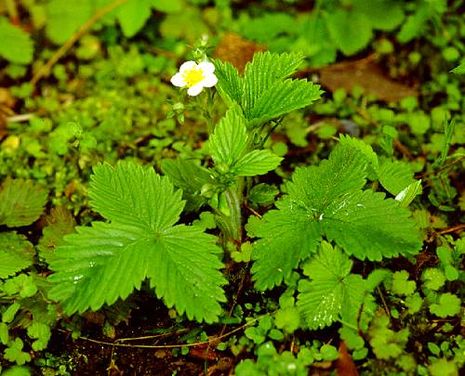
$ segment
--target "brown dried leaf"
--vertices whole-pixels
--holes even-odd
[[[230,62],[239,72],[243,72],[246,64],[252,60],[254,54],[257,52],[266,50],[265,47],[248,40],[244,39],[238,35],[233,33],[227,33],[222,38],[218,44],[214,53],[214,57],[224,61]]]
[[[331,92],[341,88],[349,92],[356,86],[361,87],[366,94],[374,95],[379,100],[387,102],[395,102],[409,96],[419,96],[417,89],[393,80],[387,77],[375,60],[373,55],[366,58],[354,61],[338,63],[323,68],[319,70],[320,76],[320,83]]]
[[[336,369],[336,374],[339,376],[358,376],[359,374],[356,366],[351,356],[348,352],[345,342],[341,342],[339,346],[339,357],[335,363]]]

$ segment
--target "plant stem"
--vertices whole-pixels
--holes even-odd
[[[237,189],[233,189],[237,187],[233,187],[229,188],[225,193],[226,199],[230,213],[229,215],[229,219],[232,231],[231,236],[232,240],[240,241],[242,237],[242,233],[241,224],[242,220],[241,209],[242,185],[243,184],[238,184]]]

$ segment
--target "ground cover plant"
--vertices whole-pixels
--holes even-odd
[[[465,213],[464,21],[461,1],[429,0],[234,1],[224,0],[5,0],[0,6],[0,372],[6,375],[359,375],[459,375],[465,364],[464,295]]]

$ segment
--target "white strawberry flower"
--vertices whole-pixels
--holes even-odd
[[[212,87],[216,84],[218,80],[214,73],[215,67],[211,62],[205,61],[201,62],[198,64],[194,61],[187,61],[182,64],[179,69],[179,72],[174,75],[171,79],[172,84],[177,87],[188,87],[187,94],[191,96],[196,96],[202,91],[204,87]]]

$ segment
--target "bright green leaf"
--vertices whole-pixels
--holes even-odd
[[[239,176],[253,176],[266,174],[268,172],[273,170],[278,167],[283,158],[279,157],[269,150],[255,150],[246,154],[239,160],[237,162],[233,169],[233,173]]]
[[[43,211],[47,198],[47,192],[40,186],[28,180],[16,179],[7,178],[3,183],[0,193],[0,225],[4,224],[10,227],[24,226],[29,225],[39,218]]]
[[[27,241],[25,237],[14,232],[4,232],[0,234],[0,278],[4,279],[32,265],[34,261],[33,258],[35,253],[32,244]]]
[[[117,18],[121,26],[124,35],[129,38],[134,36],[137,32],[141,30],[144,25],[149,18],[151,14],[151,7],[153,0],[128,0],[118,7],[117,12]]]
[[[4,17],[0,17],[0,37],[1,41],[0,46],[0,56],[12,63],[21,64],[28,64],[32,62],[33,54],[33,43],[28,33],[16,26],[14,26]]]
[[[248,138],[245,118],[244,118],[241,110],[236,106],[228,110],[226,114],[217,125],[209,139],[209,145],[212,158],[216,165],[223,165],[229,168],[233,166],[244,154],[248,145]]]
[[[175,225],[183,208],[180,191],[175,191],[169,180],[156,174],[152,168],[145,168],[134,163],[121,162],[114,168],[105,164],[95,168],[90,191],[91,203],[110,223],[94,222],[92,227],[77,227],[77,233],[66,236],[66,244],[59,246],[50,262],[50,268],[56,272],[48,278],[54,285],[48,294],[51,298],[62,302],[66,313],[83,312],[88,309],[97,310],[105,303],[112,304],[119,298],[126,298],[135,288],[139,288],[143,279],[148,278],[158,297],[163,299],[168,307],[176,307],[179,313],[186,313],[188,318],[209,322],[215,321],[222,312],[219,302],[223,302],[225,298],[222,287],[226,282],[219,269],[223,266],[217,256],[221,251],[215,244],[216,238],[203,232],[196,226]]]
[[[50,0],[46,5],[47,22],[46,23],[46,32],[51,41],[57,44],[62,44],[76,32],[84,23],[90,19],[94,11],[94,5],[92,0]]]
[[[310,277],[311,281],[302,281],[299,287],[298,306],[307,325],[312,329],[322,328],[331,324],[343,316],[345,320],[354,318],[359,308],[362,303],[365,290],[363,283],[363,279],[357,275],[349,274],[353,264],[348,257],[337,248],[333,248],[327,243],[323,243],[320,252],[308,263],[304,267],[304,274]]]
[[[451,317],[456,315],[460,312],[461,308],[461,301],[456,295],[449,293],[445,293],[440,295],[438,303],[432,304],[430,306],[430,312],[437,316],[441,318]]]

